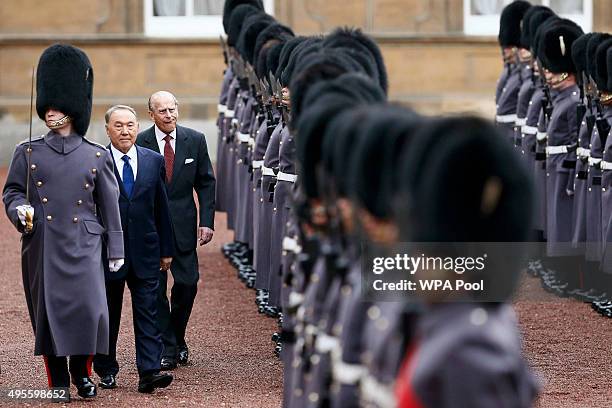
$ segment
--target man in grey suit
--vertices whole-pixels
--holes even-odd
[[[155,124],[138,135],[136,143],[162,154],[165,158],[167,191],[173,227],[176,252],[170,267],[174,281],[169,302],[166,295],[167,283],[167,272],[162,270],[159,288],[158,310],[158,320],[163,337],[164,349],[161,365],[162,370],[176,369],[177,363],[186,364],[188,359],[188,349],[185,339],[186,328],[196,295],[199,276],[196,246],[207,244],[213,238],[215,197],[215,179],[204,135],[194,130],[177,125],[178,113],[178,102],[174,95],[166,91],[158,91],[149,98],[149,114]],[[193,195],[194,189],[198,198],[199,208],[199,220]]]

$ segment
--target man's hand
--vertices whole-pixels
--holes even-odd
[[[198,227],[198,241],[200,246],[204,245],[208,243],[212,240],[214,231],[210,228],[206,227]]]
[[[110,259],[109,262],[109,268],[110,272],[117,272],[124,264],[124,259],[122,258],[118,259]]]
[[[162,257],[160,260],[160,270],[165,271],[169,270],[171,265],[172,259],[172,257]]]

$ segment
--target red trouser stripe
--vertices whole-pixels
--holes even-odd
[[[88,356],[86,364],[88,378],[92,376],[92,362],[94,357],[95,356],[92,355]]]
[[[48,364],[48,360],[47,356],[43,355],[44,362],[45,366],[48,383],[49,388],[53,388],[52,379],[50,369]]]
[[[397,378],[395,390],[396,400],[398,408],[424,408],[411,382],[417,362],[416,358],[418,347],[418,345],[413,343],[408,349]]]

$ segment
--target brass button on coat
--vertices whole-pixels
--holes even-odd
[[[77,223],[78,222],[78,218],[76,217],[73,218],[73,223]]]
[[[48,202],[48,198],[44,197],[42,200],[42,202],[46,204]]]
[[[84,202],[82,200],[78,200],[77,203],[77,205],[80,205]]]
[[[47,215],[46,219],[49,221],[51,221],[53,217],[51,215]]]
[[[35,184],[39,187],[41,187],[43,184],[43,182],[41,181],[39,181]]]

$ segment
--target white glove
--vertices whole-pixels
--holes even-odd
[[[19,219],[23,226],[26,226],[26,212],[30,213],[32,217],[33,220],[34,216],[34,208],[29,205],[25,204],[16,207],[17,212]]]
[[[110,272],[117,272],[124,264],[124,259],[122,258],[118,259],[110,259],[109,262],[109,268]]]

